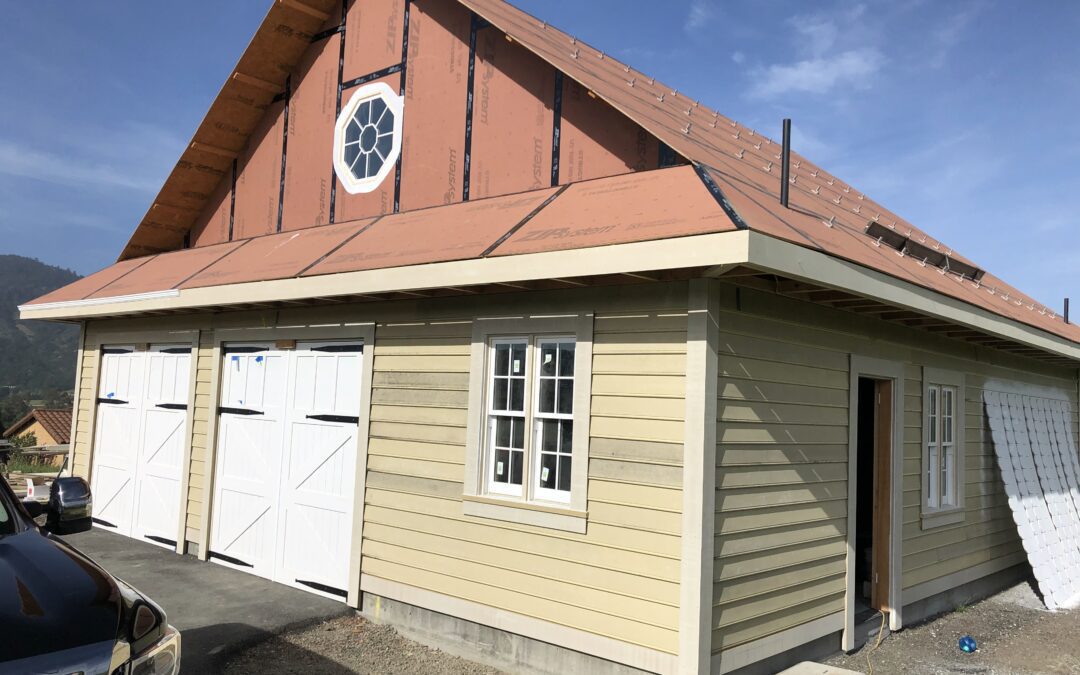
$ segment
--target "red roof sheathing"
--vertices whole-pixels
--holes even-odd
[[[734,229],[734,224],[719,209],[690,166],[573,184],[562,193],[546,190],[392,215],[375,222],[340,224],[317,246],[318,234],[262,241],[237,249],[238,243],[170,253],[125,261],[39,299],[34,304],[92,297],[107,297],[159,289],[311,275],[477,257],[580,248]],[[878,271],[1080,343],[1080,329],[989,273],[977,282],[944,271],[895,250],[865,234],[868,223],[876,222],[961,261],[969,262],[942,243],[796,153],[792,154],[789,209],[779,205],[780,148],[779,144],[501,0],[457,0],[510,37],[583,86],[708,173],[737,214],[750,229]],[[500,228],[519,221],[526,204],[540,204],[552,196],[552,202],[514,233]],[[329,253],[313,254],[340,235],[347,243]],[[260,44],[262,32],[274,29],[268,20],[251,44]],[[280,264],[260,264],[268,256],[275,257]]]
[[[864,232],[869,221],[877,221],[927,245],[950,253],[954,259],[970,262],[869,197],[793,152],[791,169],[790,210],[779,205],[780,145],[597,49],[501,0],[459,0],[486,20],[615,107],[686,158],[708,167],[712,177],[750,228],[875,269],[1080,343],[1080,327],[1064,323],[1061,316],[988,273],[978,285],[941,271],[883,245],[878,247]]]

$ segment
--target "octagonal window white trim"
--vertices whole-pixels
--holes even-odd
[[[399,156],[402,136],[403,99],[385,83],[378,82],[359,87],[343,107],[335,125],[334,140],[334,167],[336,175],[349,194],[367,193],[375,190],[393,169]]]

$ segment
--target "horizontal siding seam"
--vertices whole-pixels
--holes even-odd
[[[818,575],[780,586],[755,594],[747,595],[720,601],[714,600],[712,605],[714,609],[719,609],[725,606],[750,600],[768,595],[785,591],[830,579],[839,579],[847,574],[845,571],[831,573]],[[720,582],[714,582],[714,584],[719,583],[723,585],[724,581]],[[769,614],[774,612],[766,612]],[[835,594],[835,592],[829,594]]]
[[[542,536],[578,543],[583,543],[588,545],[616,551],[622,551],[657,558],[671,560],[679,560],[680,556],[676,554],[665,554],[622,546],[617,546],[564,536],[556,530],[552,530],[550,534],[545,532]],[[382,506],[385,509],[426,516],[447,519],[470,524],[476,524],[476,521],[467,519],[442,516],[434,516],[430,513],[400,508]],[[386,488],[378,488],[379,490],[387,492],[401,492],[407,494],[417,494]],[[386,523],[372,519],[369,522],[377,522],[388,527],[401,527],[392,523]],[[529,530],[515,530],[531,534],[537,534]],[[381,506],[370,502],[365,503],[369,506]],[[492,527],[500,527],[503,525],[488,525]],[[456,500],[444,500],[458,503]],[[424,497],[432,497],[425,494]]]
[[[576,603],[564,601],[556,601],[549,597],[528,592],[519,588],[512,588],[474,579],[459,576],[440,571],[380,558],[369,554],[364,557],[374,559],[387,564],[422,571],[452,579],[481,584],[487,587],[520,594],[552,602],[556,602],[586,611],[613,617],[645,626],[671,631],[676,631],[678,627],[667,626],[658,623],[642,621],[637,619],[631,619],[623,615],[589,607]],[[571,626],[587,632],[597,633],[596,631],[578,626]],[[519,611],[508,608],[503,607],[509,611]]]
[[[833,540],[841,542],[846,542],[846,537],[842,534],[831,534],[831,535],[798,541],[793,543],[787,543],[774,546],[753,549],[737,553],[722,554],[714,557],[717,560],[722,560],[730,558],[746,556],[756,553],[768,553],[787,548],[804,547],[809,544],[821,543]],[[832,520],[841,520],[846,522],[846,516]]]
[[[744,623],[752,621],[775,614],[782,614],[801,606],[814,603],[834,596],[843,597],[846,592],[844,589],[837,591],[830,591],[808,598],[793,605],[779,609],[761,612],[757,614],[744,617],[729,623],[718,623],[714,625],[714,629],[721,630]]]
[[[519,570],[515,569],[513,571],[540,579],[554,581],[577,587],[585,588],[609,594],[657,604],[675,608],[679,607],[678,602],[669,602],[627,593],[607,588],[600,587],[571,582],[561,578],[537,574],[530,571]],[[484,561],[458,555],[453,555],[445,553],[440,553],[436,555],[495,569],[507,569],[498,566],[492,565]],[[366,540],[377,542],[391,546],[421,553],[432,553],[431,551],[389,542],[385,542],[373,537],[365,537]],[[541,556],[549,559],[556,560],[595,569],[604,569],[575,562],[549,556]],[[400,563],[380,558],[373,554],[372,557],[394,565],[400,564],[405,565],[405,563]],[[591,608],[578,605],[573,605],[592,611]],[[631,576],[639,576],[624,572],[619,573]],[[451,537],[444,537],[457,541],[461,540]],[[545,597],[532,594],[528,594],[534,597]],[[501,547],[496,547],[505,550],[514,550]],[[527,553],[516,551],[524,555],[528,555]]]
[[[810,558],[796,562],[776,566],[757,569],[753,571],[731,576],[723,576],[719,579],[714,579],[714,583],[726,583],[734,581],[743,580],[751,577],[778,572],[793,568],[815,563],[819,563],[836,558],[842,558],[846,556],[846,551],[843,552]],[[798,585],[805,582],[801,581],[791,585]],[[838,539],[838,541],[843,541],[843,539]],[[720,558],[715,558],[715,560],[720,560]]]

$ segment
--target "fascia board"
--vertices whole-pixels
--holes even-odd
[[[21,319],[83,319],[118,316],[151,311],[218,307],[232,305],[404,291],[421,291],[428,289],[661,270],[741,264],[748,261],[749,231],[744,230],[588,248],[496,257],[229,285],[182,289],[165,298],[131,299],[122,303],[80,301],[77,306],[21,306]]]
[[[1080,361],[1080,345],[1065,339],[976,307],[962,301],[895,278],[872,269],[756,232],[750,232],[749,265],[795,279],[853,293],[945,320],[1055,354]]]

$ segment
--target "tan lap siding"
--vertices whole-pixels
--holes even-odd
[[[848,367],[848,356],[839,352],[800,345],[770,330],[768,325],[748,317],[737,317],[729,309],[720,314],[716,504],[718,537],[715,543],[713,634],[713,651],[730,648],[841,611],[845,591]]]
[[[84,477],[89,477],[93,426],[93,419],[96,408],[99,350],[95,348],[83,348],[79,354],[82,360],[79,382],[77,420],[73,447],[72,474]]]
[[[681,456],[686,320],[685,310],[598,315],[595,319],[587,534],[578,534],[463,515],[462,504],[472,321],[379,325],[376,333],[362,568],[364,573],[670,653],[677,649]]]
[[[208,433],[212,415],[209,407],[215,385],[212,380],[214,352],[214,336],[212,330],[203,330],[200,334],[200,345],[194,360],[196,371],[194,408],[192,429],[190,469],[186,507],[186,529],[185,540],[192,542],[199,542],[202,513],[205,506],[204,490],[211,484],[208,478],[211,469],[208,463]]]
[[[1024,558],[1001,485],[982,410],[982,390],[988,380],[1020,383],[1065,391],[1076,416],[1077,373],[985,348],[978,348],[924,332],[752,289],[724,286],[721,319],[716,540],[714,578],[714,652],[758,639],[843,609],[845,586],[848,374],[850,354],[904,363],[902,587],[906,589],[978,566],[985,574],[1021,562]],[[965,517],[960,524],[924,529],[921,518],[922,370],[924,366],[965,374]]]

